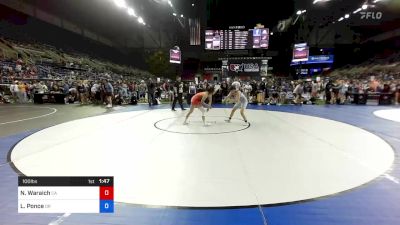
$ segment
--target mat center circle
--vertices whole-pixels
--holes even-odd
[[[208,116],[206,120],[206,124],[205,126],[201,118],[191,118],[188,124],[184,125],[184,117],[176,117],[168,118],[157,121],[154,125],[157,129],[162,130],[168,132],[182,134],[223,134],[237,132],[242,131],[249,128],[251,124],[246,123],[242,120],[238,119],[233,119],[229,122],[227,122],[228,117],[220,116]]]

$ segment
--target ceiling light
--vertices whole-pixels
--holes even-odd
[[[353,12],[353,14],[357,14],[358,12],[362,11],[362,8],[359,8]]]
[[[344,18],[348,19],[350,16],[349,14],[346,14]]]
[[[121,8],[127,8],[127,4],[126,4],[125,0],[113,0],[116,5]]]
[[[130,16],[137,17],[137,16],[135,12],[132,8],[128,8],[128,13]]]
[[[327,2],[331,0],[314,0],[313,3],[314,4],[321,2]]]
[[[139,17],[138,20],[139,23],[144,23],[144,21],[142,17]]]
[[[363,10],[366,10],[368,7],[368,5],[364,4],[362,7]]]

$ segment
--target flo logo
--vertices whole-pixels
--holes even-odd
[[[382,19],[383,13],[381,12],[360,12],[361,16],[361,19],[366,20],[371,19],[375,20],[379,20]]]

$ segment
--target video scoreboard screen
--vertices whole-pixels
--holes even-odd
[[[263,49],[268,49],[269,43],[269,29],[254,29],[252,30],[253,34],[252,36],[253,44],[253,48],[256,49],[260,48]]]
[[[180,49],[170,49],[170,63],[179,64],[181,64],[181,53]]]
[[[241,29],[214,30],[205,30],[205,50],[232,50],[255,49],[268,49],[269,45],[269,29],[265,28],[260,29],[253,29],[249,30]]]
[[[295,44],[293,50],[293,56],[292,63],[300,62],[304,62],[308,61],[309,57],[309,48],[307,44],[308,43],[302,43],[298,44]]]

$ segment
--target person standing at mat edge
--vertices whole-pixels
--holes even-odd
[[[184,125],[187,125],[188,123],[187,121],[189,117],[193,112],[195,108],[199,109],[201,111],[202,115],[202,119],[204,126],[207,126],[209,124],[206,124],[205,119],[205,109],[206,107],[208,112],[211,108],[212,102],[212,95],[213,95],[215,91],[214,86],[209,86],[207,89],[207,91],[198,93],[192,97],[191,102],[190,110],[186,116],[184,123]],[[208,104],[205,103],[205,102],[208,98]]]
[[[110,81],[104,80],[103,79],[104,90],[105,88],[106,104],[107,102],[106,108],[112,108],[112,99],[114,91],[114,89]]]
[[[223,101],[224,102],[229,101],[231,97],[232,98],[234,99],[235,104],[232,110],[228,120],[225,121],[230,123],[233,116],[236,111],[236,110],[240,109],[240,113],[246,124],[248,123],[247,119],[244,113],[244,111],[247,107],[248,103],[248,101],[245,95],[240,91],[236,89],[237,88],[233,86],[230,88],[230,92],[228,95]]]
[[[181,78],[179,77],[177,77],[176,83],[175,81],[173,88],[174,98],[172,105],[172,111],[177,111],[175,110],[176,102],[178,101],[180,105],[182,110],[186,110],[183,106],[183,100],[182,102],[184,90],[184,85],[181,81]]]
[[[149,78],[147,86],[148,102],[150,108],[152,105],[156,105],[158,103],[155,100],[155,92],[156,86],[153,81],[152,78]]]

